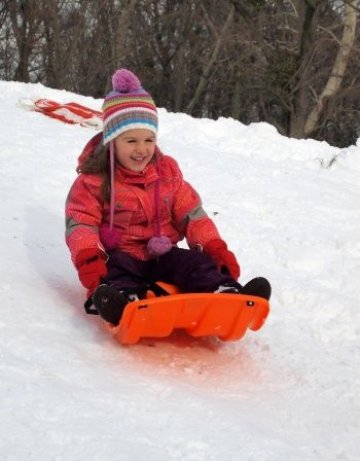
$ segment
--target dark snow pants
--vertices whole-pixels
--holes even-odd
[[[114,250],[109,252],[109,258],[107,262],[108,273],[103,282],[110,284],[120,290],[127,288],[137,288],[147,282],[152,282],[161,281],[176,285],[183,292],[213,292],[221,285],[225,283],[234,282],[230,275],[223,274],[219,271],[211,258],[196,250],[191,250],[173,247],[169,252],[155,259],[147,261],[138,260],[119,250]]]

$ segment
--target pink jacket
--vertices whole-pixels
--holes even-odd
[[[154,161],[152,161],[142,173],[132,172],[117,165],[115,173],[115,203],[114,228],[118,231],[120,236],[118,248],[138,259],[145,260],[149,259],[146,248],[147,241],[156,234],[159,222],[161,235],[169,237],[174,246],[185,237],[190,248],[199,245],[203,246],[212,239],[221,238],[215,225],[202,208],[200,197],[193,187],[185,181],[177,162],[169,156],[162,154],[157,147]],[[100,191],[102,179],[99,175],[91,174],[79,174],[71,188],[66,203],[66,241],[71,253],[72,260],[76,266],[77,255],[81,250],[91,248],[99,248],[106,252],[99,237],[99,228],[103,225],[108,225],[110,218],[110,208],[109,203],[103,202]],[[158,220],[156,216],[155,183],[159,177],[159,189]],[[84,149],[95,148],[94,138]],[[79,159],[81,163],[90,152],[83,153]]]

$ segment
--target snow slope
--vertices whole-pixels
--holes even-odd
[[[197,340],[179,334],[161,341],[145,341],[135,346],[121,347],[107,334],[98,318],[84,315],[82,308],[85,292],[79,284],[64,242],[64,201],[75,174],[77,156],[93,132],[89,129],[67,125],[15,106],[19,98],[47,97],[62,102],[75,101],[99,109],[102,101],[28,84],[0,81],[0,191],[1,195],[0,322],[0,451],[2,460],[17,461],[123,461],[200,461],[231,460],[254,461],[357,460],[360,413],[359,328],[360,234],[360,144],[341,150],[316,141],[282,138],[273,127],[264,123],[245,126],[231,119],[201,120],[160,110],[160,147],[179,161],[185,176],[199,190],[207,210],[238,257],[242,268],[241,282],[260,274],[269,278],[273,286],[270,318],[259,332],[249,332],[242,341],[224,344],[212,338]]]

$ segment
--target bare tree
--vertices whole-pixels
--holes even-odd
[[[264,120],[274,125],[282,134],[298,137],[314,136],[341,145],[352,142],[360,132],[360,39],[357,24],[359,13],[359,0],[203,0],[0,0],[0,78],[42,82],[47,85],[97,97],[103,97],[109,89],[109,77],[117,67],[127,67],[138,73],[144,85],[154,96],[158,105],[169,109],[207,117],[231,116],[245,123]]]
[[[205,65],[202,70],[200,78],[194,94],[192,98],[188,104],[186,108],[186,112],[191,113],[198,102],[208,82],[212,69],[217,61],[224,41],[228,30],[233,20],[235,8],[231,4],[224,24],[218,33],[216,29],[208,16],[207,11],[203,7],[204,14],[211,26],[211,28],[215,36],[215,40],[214,45],[211,51],[207,57]]]
[[[334,64],[332,68],[331,73],[320,95],[316,98],[315,105],[306,120],[304,130],[305,136],[310,135],[316,130],[321,114],[324,109],[325,102],[330,98],[336,96],[344,80],[346,70],[355,41],[357,20],[356,0],[349,0],[349,3],[344,3],[343,33],[338,45],[338,50]]]
[[[5,0],[5,6],[8,11],[17,45],[18,55],[18,62],[14,77],[17,80],[28,82],[29,80],[30,57],[34,47],[37,43],[37,35],[39,32],[39,27],[41,23],[41,19],[39,13],[39,3],[34,0]]]
[[[262,61],[253,78],[256,85],[250,93],[256,95],[257,115],[275,125],[281,133],[295,137],[316,136],[327,117],[330,100],[338,98],[346,81],[346,70],[356,43],[357,1],[337,2],[330,0],[291,0],[263,1],[257,12],[249,1],[243,0],[233,0],[236,10],[252,33],[252,48],[257,49],[258,60]]]

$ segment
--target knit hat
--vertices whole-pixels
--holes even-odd
[[[103,113],[103,141],[104,145],[115,139],[119,135],[124,132],[133,129],[147,129],[151,131],[156,135],[158,128],[158,119],[156,106],[150,94],[143,89],[140,81],[137,76],[127,69],[119,69],[112,75],[112,80],[113,90],[106,96],[102,107]]]

